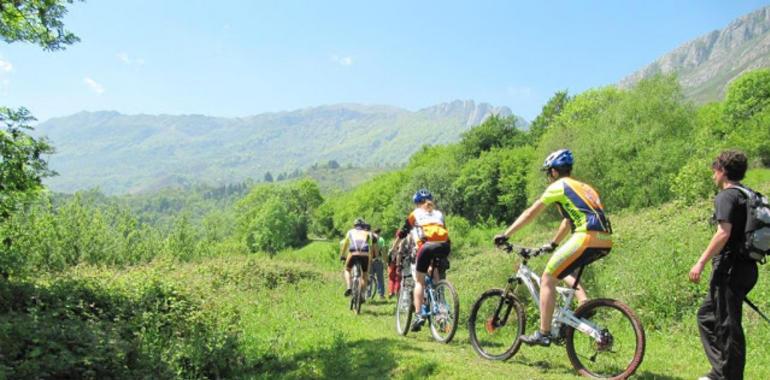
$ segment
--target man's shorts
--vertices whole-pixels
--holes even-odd
[[[450,252],[450,245],[449,240],[445,242],[425,242],[418,250],[416,256],[416,272],[426,273],[430,265],[434,258],[446,259]]]
[[[575,233],[561,246],[554,252],[546,265],[545,272],[559,279],[563,279],[581,266],[587,265],[607,255],[611,251],[612,245],[611,235],[604,233],[591,231],[586,233]]]
[[[370,255],[367,253],[351,252],[348,256],[346,263],[346,269],[351,271],[356,262],[360,263],[361,268],[364,273],[368,273],[369,265],[371,261]]]

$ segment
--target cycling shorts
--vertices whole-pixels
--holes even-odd
[[[563,279],[581,266],[587,265],[607,255],[611,251],[612,245],[611,235],[599,232],[591,231],[587,232],[579,232],[574,234],[561,246],[556,250],[546,264],[545,272],[559,279]]]
[[[346,269],[351,270],[355,264],[355,263],[359,263],[363,272],[366,273],[368,272],[370,261],[371,263],[371,258],[368,253],[360,252],[351,252],[348,256],[346,262]]]
[[[428,269],[434,258],[446,259],[450,252],[450,244],[448,240],[443,242],[425,242],[418,250],[416,256],[416,272],[427,273]]]

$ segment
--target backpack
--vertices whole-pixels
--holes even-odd
[[[747,214],[747,218],[745,232],[746,239],[743,254],[751,260],[764,264],[768,255],[770,255],[770,206],[768,198],[759,193],[745,187],[735,186],[746,196]]]

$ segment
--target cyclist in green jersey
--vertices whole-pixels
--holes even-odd
[[[556,204],[564,219],[552,241],[541,248],[545,252],[554,252],[547,264],[541,279],[540,308],[541,313],[540,330],[529,336],[522,337],[523,342],[530,345],[550,346],[550,330],[556,297],[555,286],[559,280],[564,280],[573,285],[575,280],[570,274],[581,266],[586,265],[608,254],[612,248],[611,227],[609,221],[605,214],[598,193],[590,186],[570,177],[574,160],[571,151],[563,149],[552,153],[544,160],[543,169],[551,183],[540,198],[519,216],[515,222],[503,233],[495,236],[495,243],[501,243],[532,221],[550,204]],[[586,295],[580,286],[576,294],[580,302],[585,302]],[[560,248],[559,244],[571,230],[573,234]]]

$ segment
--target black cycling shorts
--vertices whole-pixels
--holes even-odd
[[[434,258],[439,258],[446,259],[450,253],[450,245],[449,240],[445,242],[427,242],[423,244],[417,252],[416,257],[416,272],[427,273],[428,269]]]
[[[364,255],[358,254],[349,254],[346,264],[346,268],[351,271],[356,262],[360,263],[361,268],[364,273],[368,272],[370,258],[368,254]]]

